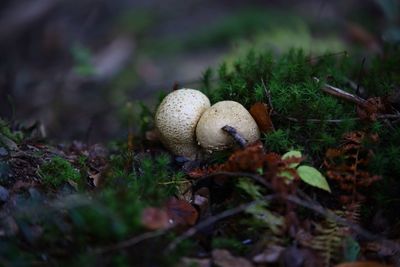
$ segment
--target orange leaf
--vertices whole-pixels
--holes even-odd
[[[266,133],[270,132],[274,130],[274,127],[269,114],[267,105],[263,103],[259,102],[258,102],[254,104],[253,104],[250,109],[249,111],[252,116],[256,122],[261,132]]]
[[[196,222],[198,218],[198,213],[197,211],[191,204],[184,200],[180,200],[175,198],[171,198],[167,203],[166,205],[168,217],[172,220],[174,224],[190,225],[194,225]]]
[[[141,220],[143,226],[151,230],[164,229],[168,228],[170,226],[169,219],[168,215],[166,211],[162,209],[151,207],[150,207],[143,210]]]

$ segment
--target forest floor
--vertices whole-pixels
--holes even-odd
[[[137,1],[81,1],[77,6],[71,1],[4,1],[0,6],[0,199],[0,266],[218,266],[359,267],[400,266],[400,76],[399,21],[395,1],[367,1],[362,7],[355,1],[251,1],[250,5],[237,1]],[[182,87],[196,88],[207,96],[212,104],[226,100],[237,101],[252,115],[260,132],[260,139],[252,143],[244,142],[240,135],[226,133],[235,145],[224,151],[214,151],[194,160],[174,154],[167,149],[154,122],[156,109],[166,95]]]

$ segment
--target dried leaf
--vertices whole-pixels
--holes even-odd
[[[150,207],[143,210],[141,220],[143,226],[151,230],[165,229],[170,227],[171,225],[170,220],[169,222],[169,217],[166,211],[162,209],[151,207]]]
[[[250,109],[249,111],[252,116],[256,122],[261,132],[266,133],[273,131],[274,131],[274,127],[271,119],[269,113],[267,105],[264,103],[258,102],[254,104],[253,104]]]
[[[168,216],[171,219],[174,224],[189,225],[194,225],[196,222],[199,216],[197,211],[191,204],[186,201],[177,199],[175,198],[171,198],[166,204],[166,208]]]
[[[363,120],[371,121],[375,121],[377,120],[377,116],[382,113],[386,113],[388,110],[387,106],[380,97],[376,97],[374,98],[369,98],[364,105],[358,105],[357,108],[357,113],[359,117]]]
[[[339,148],[328,149],[325,156],[324,164],[326,168],[326,176],[337,183],[339,188],[345,193],[339,197],[340,201],[344,204],[361,201],[365,198],[359,193],[358,187],[367,187],[381,178],[379,175],[373,175],[366,171],[369,162],[373,155],[371,150],[364,148],[363,144],[367,139],[371,142],[377,142],[379,138],[375,135],[368,135],[363,132],[357,131],[344,134],[342,143]]]

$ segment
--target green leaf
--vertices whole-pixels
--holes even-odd
[[[237,186],[249,195],[254,199],[261,199],[263,196],[261,192],[260,193],[261,188],[257,185],[255,185],[252,181],[248,179],[243,178],[241,179],[240,179],[237,185]]]
[[[326,191],[331,192],[331,190],[328,183],[327,182],[325,177],[316,169],[312,167],[308,166],[300,166],[297,170],[300,177],[304,182],[310,185],[321,189]]]
[[[284,218],[278,214],[274,214],[265,206],[265,202],[260,204],[252,205],[246,209],[246,213],[250,214],[256,219],[264,222],[269,229],[271,229],[273,233],[277,234],[281,232],[281,228],[284,224]]]
[[[354,238],[350,237],[346,237],[344,241],[344,258],[346,262],[352,262],[356,261],[360,253],[360,246],[359,244]]]
[[[293,181],[295,177],[288,171],[281,171],[278,175],[285,178],[289,181]]]
[[[299,151],[298,151],[292,150],[294,151],[290,151],[286,153],[282,156],[283,161],[284,160],[291,157],[300,158],[302,157],[302,153]],[[298,163],[293,163],[288,166],[291,168],[295,168],[300,164]]]

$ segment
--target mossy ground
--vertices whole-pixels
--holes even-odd
[[[134,144],[122,142],[108,146],[109,156],[98,155],[87,147],[79,149],[63,149],[60,156],[52,157],[38,168],[38,176],[32,187],[14,187],[2,179],[2,185],[13,191],[12,200],[2,205],[6,220],[2,220],[2,228],[6,231],[0,242],[0,260],[7,265],[29,266],[33,263],[39,263],[44,266],[64,265],[94,266],[159,266],[174,265],[183,255],[194,255],[200,249],[226,248],[239,255],[245,255],[252,247],[241,241],[252,237],[256,238],[267,227],[264,221],[248,215],[223,221],[215,226],[220,232],[216,234],[211,234],[208,241],[184,243],[170,255],[163,254],[163,249],[176,235],[166,235],[148,240],[135,246],[106,253],[97,253],[97,248],[103,248],[141,234],[146,230],[141,221],[141,213],[147,206],[161,207],[169,197],[182,195],[183,186],[189,183],[182,171],[182,164],[155,143],[144,139],[144,133],[152,128],[152,110],[144,106],[137,122],[141,131]],[[383,57],[372,60],[360,71],[360,61],[346,54],[321,56],[317,58],[311,58],[301,50],[293,50],[278,57],[269,52],[261,53],[253,51],[233,64],[222,64],[218,70],[209,70],[204,73],[201,90],[207,94],[213,103],[227,99],[241,102],[247,109],[256,102],[271,102],[273,108],[272,119],[276,130],[261,137],[267,150],[281,154],[293,149],[302,150],[308,162],[317,167],[321,166],[326,148],[338,146],[344,133],[359,130],[379,134],[380,144],[366,144],[374,155],[368,171],[382,176],[383,180],[367,189],[370,193],[364,216],[369,219],[380,209],[393,224],[400,218],[389,211],[400,208],[398,197],[400,183],[395,179],[400,176],[400,128],[394,123],[390,129],[383,120],[372,123],[358,120],[354,104],[328,95],[320,90],[323,84],[328,83],[354,94],[356,90],[349,85],[349,81],[353,81],[365,88],[367,97],[387,96],[400,85],[400,50],[389,50]],[[237,179],[222,187],[214,184],[212,189],[219,194],[211,196],[214,213],[256,197],[263,191],[249,180]],[[30,154],[30,141],[1,123],[0,134],[18,144],[18,149],[33,158],[42,156],[38,154]],[[268,233],[272,236],[265,236],[263,242],[274,242],[273,235],[279,232],[279,227],[284,219],[280,214],[270,212],[264,205],[252,214],[261,212],[270,216]],[[10,147],[10,152],[1,159],[13,170],[15,157]],[[217,154],[211,161],[223,161],[229,154]],[[281,244],[289,245],[291,240],[287,237],[280,239]],[[78,189],[68,186],[69,180],[78,183]],[[98,166],[100,161],[103,169],[94,176]],[[9,230],[15,224],[20,231]],[[127,124],[131,126],[133,117],[129,117]],[[333,123],[326,120],[341,120]]]

